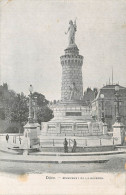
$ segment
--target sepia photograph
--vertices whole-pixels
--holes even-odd
[[[125,195],[126,191],[126,0],[61,0],[1,0],[0,3],[0,181],[0,195],[31,195],[35,194],[54,195],[96,195],[100,194],[107,195]]]

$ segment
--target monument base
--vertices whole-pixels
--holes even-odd
[[[38,132],[38,125],[35,124],[37,123],[30,123],[28,122],[24,127],[24,144],[23,148],[26,149],[32,149],[30,148],[36,149],[34,148],[38,149],[40,145],[40,139],[39,141],[37,130]]]
[[[58,104],[51,106],[51,110],[52,108],[54,113],[54,117],[51,121],[42,123],[42,134],[48,135],[65,136],[80,136],[80,137],[92,135],[100,135],[107,134],[107,126],[105,130],[105,126],[104,128],[104,133],[103,130],[103,124],[100,120],[100,122],[94,122],[91,116],[91,112],[89,107],[82,104],[82,101],[64,101],[66,102],[61,102]]]
[[[123,145],[125,137],[124,125],[120,122],[115,122],[115,124],[113,126],[113,136],[115,145]]]

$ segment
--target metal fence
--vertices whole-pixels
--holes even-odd
[[[113,138],[107,138],[109,139],[103,138],[99,138],[97,139],[76,139],[77,145],[77,147],[86,147],[101,146],[110,146],[115,145],[117,144],[117,140],[116,140]],[[41,146],[46,147],[63,147],[64,139],[40,139],[40,142]],[[67,139],[68,145],[70,147],[74,146],[73,145],[73,143],[74,139]]]

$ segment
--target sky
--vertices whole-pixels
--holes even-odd
[[[32,84],[35,91],[42,93],[49,100],[60,99],[61,93],[61,82],[62,68],[60,62],[60,56],[64,55],[64,49],[66,49],[68,45],[68,36],[64,34],[67,30],[69,25],[69,20],[75,20],[77,17],[77,22],[76,43],[79,49],[80,54],[84,56],[83,69],[83,86],[84,90],[88,87],[101,87],[107,83],[112,74],[112,68],[113,66],[114,82],[126,87],[126,1],[124,0],[75,0],[57,0],[59,1],[51,0],[4,0],[0,2],[0,9],[1,13],[0,18],[0,84],[7,82],[9,86],[9,89],[12,89],[19,93],[24,91],[25,95],[29,93],[28,89],[30,84]]]

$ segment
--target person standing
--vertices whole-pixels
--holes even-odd
[[[66,137],[63,144],[64,144],[64,152],[67,153],[68,153],[68,143]]]
[[[21,146],[21,137],[19,137],[19,140]]]
[[[8,144],[9,137],[8,133],[6,136],[6,140]]]
[[[74,138],[73,149],[72,147],[72,152],[76,152],[76,148],[77,144],[76,140]]]

